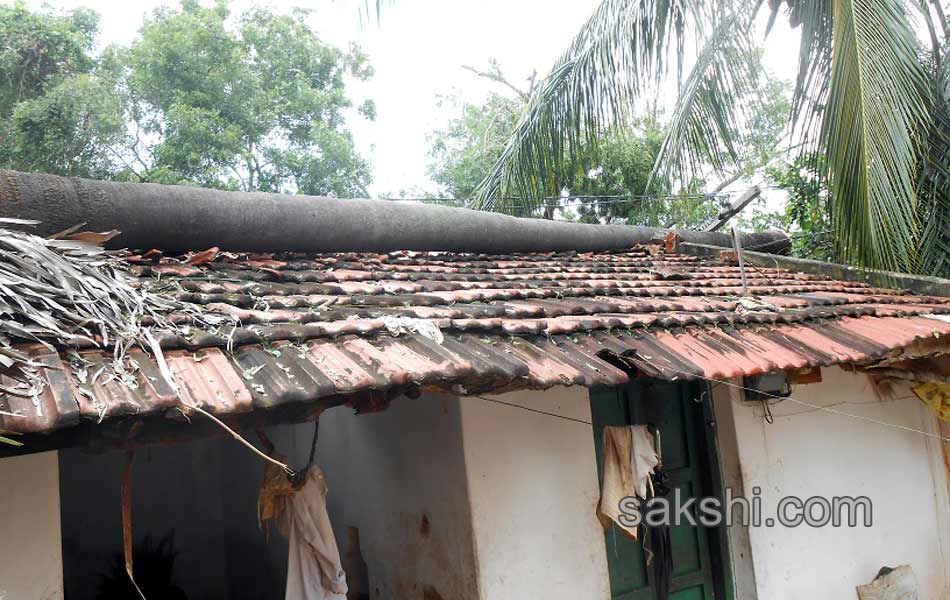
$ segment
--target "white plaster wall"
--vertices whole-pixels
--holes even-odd
[[[34,599],[39,600],[59,600],[63,598],[62,555],[60,520],[59,468],[56,451],[17,457],[0,459],[0,523],[0,600]]]
[[[474,398],[461,398],[463,438],[478,565],[478,579],[482,600],[503,600],[537,598],[548,600],[599,600],[609,598],[609,584],[603,531],[594,511],[600,494],[591,426]],[[591,422],[589,391],[583,388],[558,388],[540,392],[520,392],[496,396],[506,402]]]
[[[856,598],[855,586],[872,580],[881,566],[912,565],[920,584],[921,598],[933,600],[950,598],[950,538],[946,471],[938,441],[925,436],[798,405],[788,399],[772,407],[775,423],[765,423],[761,406],[742,401],[740,391],[720,384],[713,390],[718,414],[731,413],[731,418],[718,418],[721,438],[735,433],[739,464],[731,469],[739,472],[746,495],[756,486],[761,487],[765,516],[774,515],[775,504],[783,496],[867,496],[873,501],[873,526],[869,528],[751,527],[748,533],[758,598],[765,600],[811,600]],[[904,387],[891,399],[880,399],[872,390],[866,376],[832,368],[823,369],[823,383],[796,386],[792,396],[808,403],[929,432],[938,431],[935,416]]]
[[[358,527],[363,558],[367,564],[371,597],[375,600],[472,600],[479,599],[464,462],[458,397],[425,395],[418,399],[399,398],[384,412],[356,416],[348,407],[333,408],[322,414],[317,460],[328,478],[328,508],[342,555],[348,552],[347,528]]]

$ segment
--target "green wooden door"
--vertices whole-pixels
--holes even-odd
[[[592,417],[599,475],[602,468],[602,432],[605,425],[651,424],[659,427],[662,449],[662,462],[670,478],[671,489],[680,489],[683,498],[710,496],[716,487],[712,483],[705,426],[710,420],[707,394],[701,394],[701,387],[685,383],[651,382],[646,385],[636,382],[624,387],[591,390]],[[727,600],[725,579],[722,575],[722,556],[718,533],[714,530],[683,523],[672,526],[673,574],[671,599],[676,600]],[[612,600],[653,600],[655,595],[652,583],[652,568],[647,566],[641,543],[622,534],[615,525],[605,531]]]

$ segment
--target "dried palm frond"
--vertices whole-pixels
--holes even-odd
[[[17,363],[28,364],[30,360],[14,347],[20,343],[39,343],[51,349],[64,346],[126,347],[143,341],[142,322],[147,317],[154,323],[165,323],[165,315],[179,306],[175,303],[136,287],[119,258],[95,244],[76,239],[48,239],[9,228],[10,220],[0,218],[0,365],[8,369]]]
[[[14,229],[36,223],[15,219],[0,219],[0,371],[17,381],[14,386],[1,386],[0,392],[34,398],[35,404],[46,383],[37,370],[39,366],[22,347],[28,344],[40,344],[51,350],[66,350],[67,360],[83,362],[75,348],[92,347],[113,351],[112,373],[104,374],[133,387],[137,385],[134,373],[138,366],[125,355],[128,349],[135,346],[155,350],[149,343],[149,328],[177,329],[168,317],[172,312],[187,313],[200,320],[207,320],[198,307],[175,301],[137,285],[119,256],[96,245],[108,235],[78,233],[55,239],[48,239]],[[104,375],[96,372],[91,379]],[[84,373],[80,364],[76,372]]]

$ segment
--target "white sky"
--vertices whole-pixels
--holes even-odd
[[[361,153],[372,163],[374,182],[369,190],[375,195],[395,194],[401,190],[436,189],[426,175],[427,155],[426,133],[443,126],[449,115],[437,108],[437,96],[457,90],[474,100],[483,98],[489,89],[505,90],[460,68],[464,65],[486,67],[490,59],[497,59],[511,80],[526,80],[534,69],[544,75],[597,4],[599,0],[408,0],[384,1],[380,24],[361,21],[358,9],[364,0],[232,0],[232,13],[240,13],[256,3],[283,13],[298,5],[312,10],[311,22],[325,41],[342,46],[354,41],[367,53],[377,73],[371,81],[351,87],[356,106],[365,98],[374,98],[379,113],[375,122],[367,122],[354,115],[349,124]],[[162,5],[178,6],[176,1],[146,0],[120,2],[113,0],[62,0],[45,4],[66,10],[85,5],[101,15],[101,42],[127,44],[135,38],[145,14]],[[774,32],[768,37],[765,58],[767,68],[779,77],[791,80],[796,70],[797,38],[779,18]],[[38,7],[45,3],[40,0],[27,0],[27,5]]]

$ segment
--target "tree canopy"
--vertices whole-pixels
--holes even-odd
[[[124,133],[123,107],[110,77],[102,74],[108,68],[92,55],[98,30],[98,16],[90,10],[82,9],[60,14],[32,13],[21,3],[0,6],[0,38],[4,42],[0,50],[0,164],[22,170],[35,170],[74,176],[103,177],[112,173],[113,146]]]
[[[461,100],[457,95],[441,98],[440,103],[451,108],[455,113],[444,128],[429,135],[429,175],[440,187],[440,194],[463,200],[473,198],[479,185],[500,155],[523,109],[523,101],[492,92],[483,103],[479,104]]]
[[[682,226],[699,226],[718,212],[718,206],[708,197],[672,194],[668,184],[653,185],[650,197],[645,198],[653,166],[665,136],[665,128],[653,114],[641,120],[634,131],[606,136],[585,148],[572,168],[554,184],[546,206],[536,209],[523,205],[520,198],[507,198],[499,202],[499,208],[512,214],[566,218],[592,223],[623,223],[659,226],[674,221]],[[524,100],[492,92],[482,104],[462,101],[455,96],[444,99],[456,112],[445,128],[430,134],[430,176],[439,186],[439,195],[465,201],[474,197],[481,182],[502,153],[524,107]]]
[[[5,41],[0,58],[0,164],[9,168],[76,176],[197,185],[252,191],[278,191],[341,196],[364,196],[370,179],[370,166],[356,151],[343,117],[353,104],[347,92],[346,80],[371,78],[373,69],[356,46],[343,50],[322,42],[306,22],[306,13],[278,14],[258,7],[232,19],[226,1],[204,8],[195,0],[184,0],[178,9],[160,8],[145,20],[137,39],[127,48],[111,47],[95,53],[99,17],[88,9],[64,13],[29,11],[22,3],[0,7],[0,37]],[[374,105],[368,101],[357,109],[364,118],[374,118]]]
[[[763,176],[766,168],[782,162],[784,133],[790,104],[789,84],[765,76],[763,71],[764,100],[754,113],[755,133],[737,143],[738,160],[734,168],[722,175],[710,172],[677,186],[671,176],[653,172],[669,132],[668,115],[655,108],[645,110],[625,127],[611,129],[587,141],[574,152],[561,158],[562,171],[540,173],[539,178],[544,179],[545,202],[530,196],[512,196],[499,199],[493,208],[514,214],[553,216],[552,203],[558,206],[559,218],[574,218],[585,222],[622,223],[655,226],[697,227],[708,223],[728,200],[722,191],[731,185]],[[463,200],[475,199],[482,183],[505,152],[509,140],[530,105],[533,89],[524,90],[505,76],[497,62],[492,61],[488,70],[465,68],[496,83],[499,91],[490,93],[482,103],[475,103],[452,95],[441,102],[455,111],[445,128],[430,134],[430,176],[440,187],[440,194]]]

